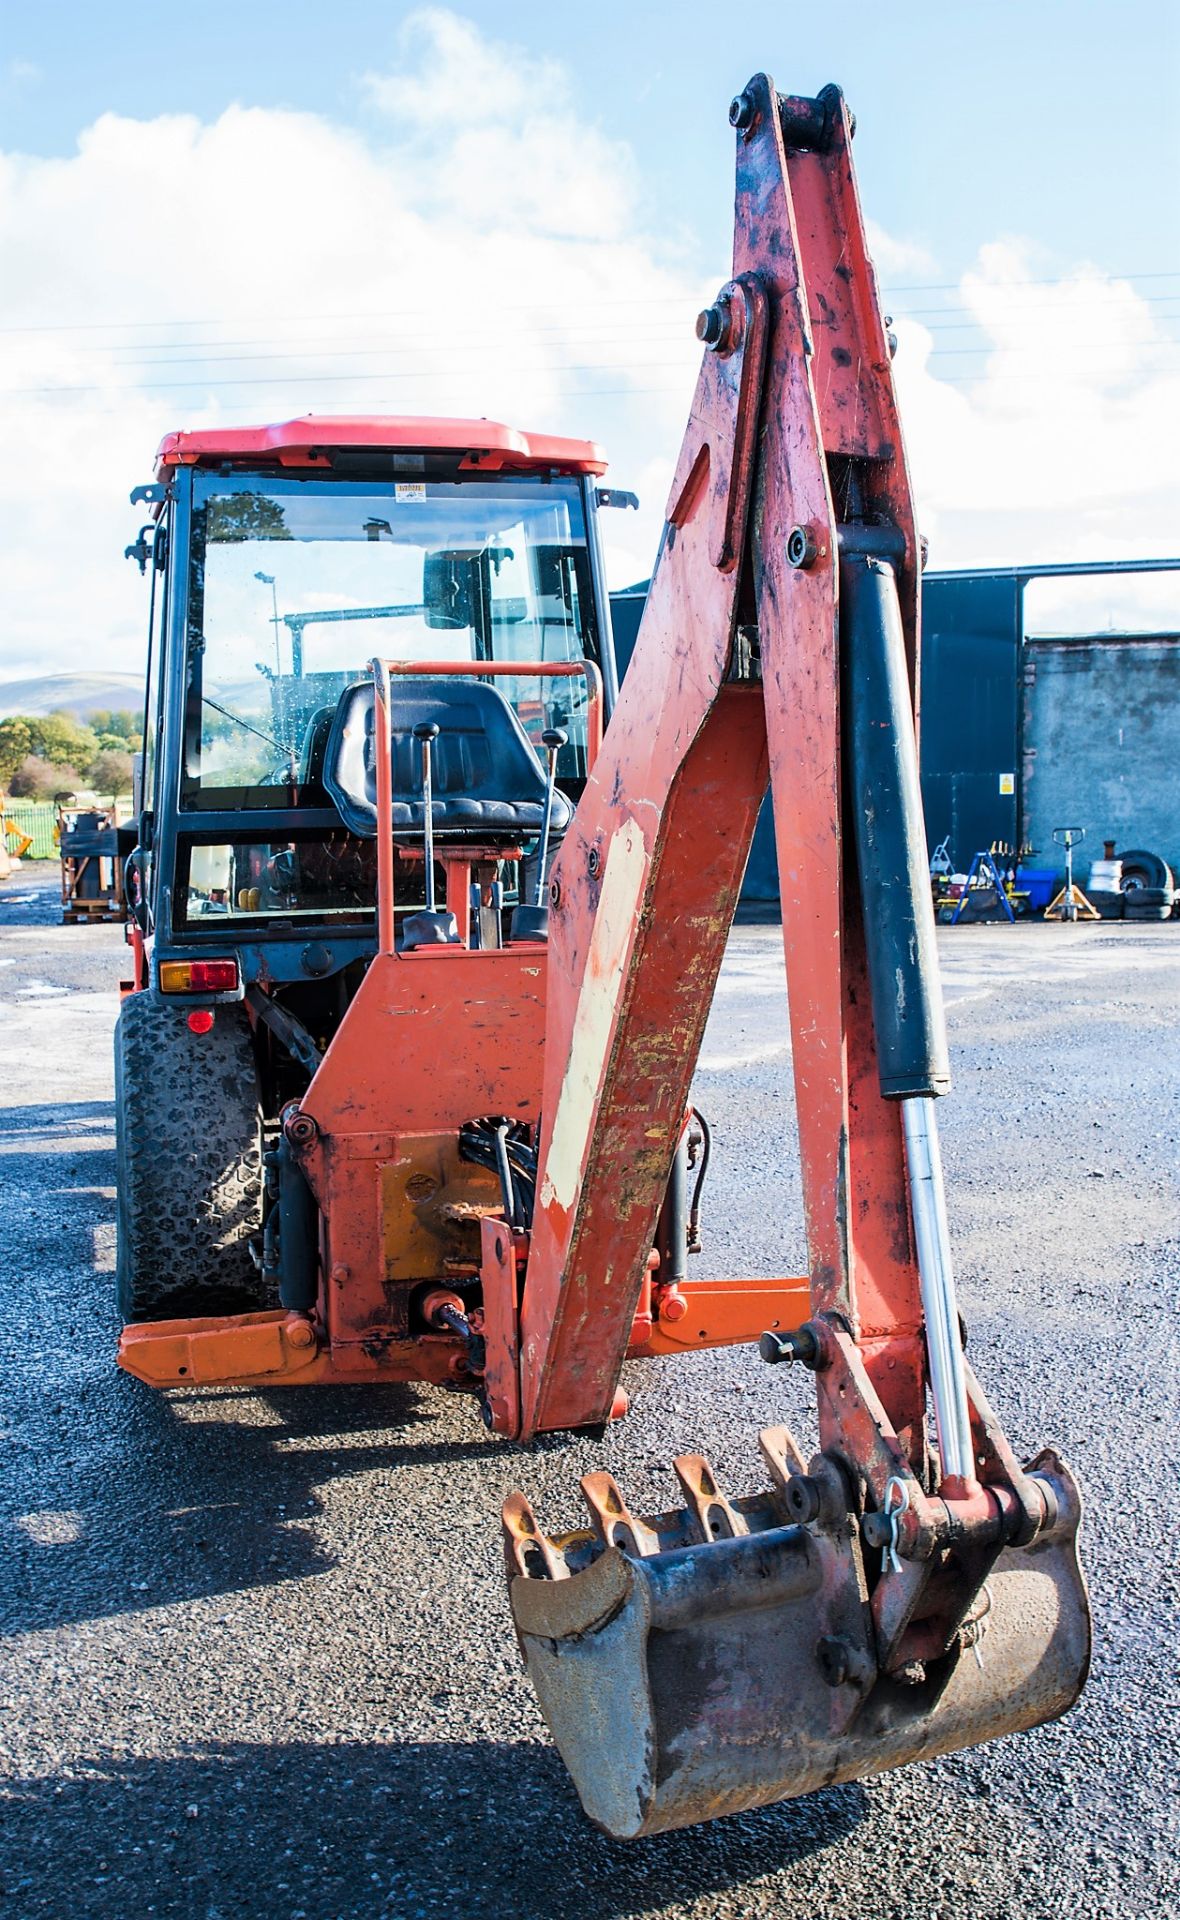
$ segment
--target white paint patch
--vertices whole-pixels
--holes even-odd
[[[616,830],[608,847],[601,891],[572,1033],[569,1061],[564,1075],[540,1193],[541,1205],[571,1206],[576,1195],[609,1050],[620,989],[647,867],[647,856],[642,834],[636,822],[628,820]]]
[[[29,1513],[16,1517],[14,1523],[35,1545],[48,1547],[72,1544],[81,1538],[83,1530],[81,1515],[76,1511],[47,1511]]]

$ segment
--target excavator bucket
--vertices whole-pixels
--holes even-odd
[[[1028,1728],[1065,1713],[1082,1689],[1089,1659],[1089,1613],[1076,1548],[1080,1509],[1077,1487],[1060,1459],[1046,1452],[1032,1466],[1051,1496],[1056,1517],[1031,1546],[1004,1548],[990,1571],[979,1605],[940,1655],[890,1675],[878,1666],[868,1587],[884,1576],[865,1564],[855,1513],[824,1527],[793,1524],[784,1492],[726,1501],[703,1461],[676,1463],[693,1494],[688,1508],[636,1523],[608,1475],[584,1482],[595,1530],[547,1541],[519,1494],[504,1508],[511,1602],[524,1659],[547,1723],[589,1818],[614,1838],[630,1839],[757,1807]]]

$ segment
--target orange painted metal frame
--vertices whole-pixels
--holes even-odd
[[[529,471],[603,474],[608,466],[602,448],[592,442],[558,436],[532,434],[486,419],[469,420],[430,416],[310,416],[259,426],[221,427],[173,432],[163,438],[157,452],[157,468],[163,478],[170,467],[219,463],[229,459],[253,462],[276,462],[281,466],[329,466],[334,451],[347,448],[383,452],[397,448],[460,454],[463,469],[485,471]]]
[[[837,97],[823,151],[786,150],[774,93],[763,75],[748,89],[750,120],[737,145],[733,278],[717,299],[719,346],[706,353],[667,510],[666,533],[630,669],[601,755],[555,866],[538,1203],[522,1301],[522,1434],[605,1419],[645,1277],[646,1260],[761,798],[770,774],[778,849],[813,1311],[837,1311],[852,1328],[893,1424],[916,1459],[924,1445],[925,1364],[899,1117],[878,1093],[859,901],[849,878],[841,819],[838,622],[838,523],[848,508],[834,499],[830,476],[857,462],[871,509],[902,537],[898,590],[911,651],[917,648],[918,550],[883,321],[852,176],[847,111]],[[820,1393],[822,1438],[837,1441],[841,1415]],[[790,565],[787,542],[800,529],[810,564]],[[751,669],[745,635],[755,624],[760,664]]]

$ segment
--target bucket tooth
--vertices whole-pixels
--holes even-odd
[[[530,1503],[521,1492],[513,1492],[505,1501],[502,1508],[502,1522],[507,1572],[510,1580],[517,1575],[556,1581],[569,1578],[569,1569],[547,1536],[540,1530]]]
[[[747,1535],[749,1529],[746,1521],[721,1491],[714,1473],[706,1457],[698,1454],[683,1454],[673,1461],[674,1470],[688,1506],[694,1534],[701,1543]]]
[[[644,1557],[660,1551],[660,1540],[655,1530],[632,1514],[618,1485],[609,1472],[601,1471],[584,1476],[579,1485],[590,1512],[595,1530],[604,1547],[616,1546],[623,1552]]]
[[[785,1495],[789,1481],[793,1476],[807,1474],[807,1463],[789,1429],[783,1425],[762,1429],[759,1438],[761,1455],[778,1494]]]

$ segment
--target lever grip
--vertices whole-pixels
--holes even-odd
[[[881,1094],[888,1099],[942,1094],[951,1082],[911,697],[895,575],[888,561],[848,552],[840,560],[840,634],[844,720],[845,788],[850,809],[864,922]]]

